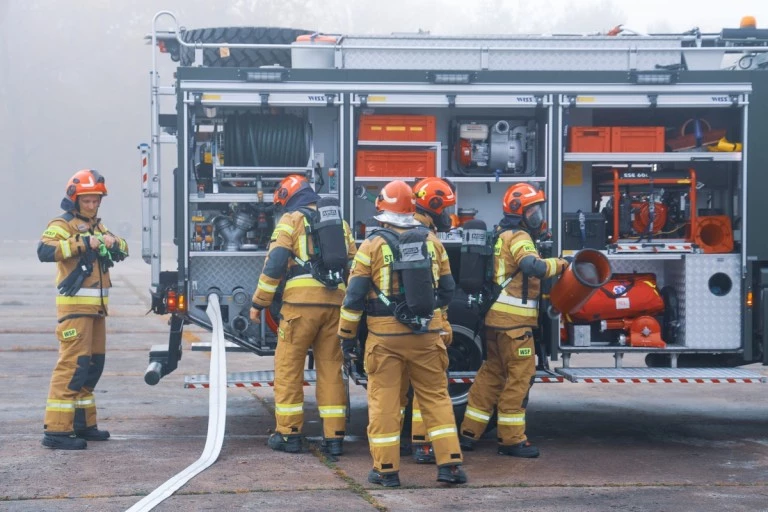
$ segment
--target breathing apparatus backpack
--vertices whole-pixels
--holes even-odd
[[[309,261],[305,261],[298,257],[293,257],[303,272],[309,273],[329,289],[335,289],[343,282],[347,263],[347,242],[339,202],[336,198],[324,197],[317,201],[317,211],[306,207],[298,210],[307,218],[306,229],[306,236],[312,238],[313,244],[313,254],[309,255]]]
[[[398,321],[412,329],[413,333],[422,333],[428,331],[428,325],[433,316],[436,302],[434,289],[435,285],[432,272],[432,262],[427,243],[429,232],[426,228],[416,227],[400,233],[384,228],[378,229],[369,236],[379,236],[383,238],[390,252],[384,254],[384,261],[391,265],[392,274],[397,273],[400,289],[387,295],[373,283],[373,287],[379,299],[389,311]]]
[[[519,268],[501,283],[496,283],[494,279],[494,260],[496,243],[501,234],[509,229],[498,230],[489,238],[486,223],[478,219],[473,219],[464,223],[460,260],[460,270],[459,285],[468,297],[468,306],[477,305],[481,318],[485,315],[504,289],[520,272]],[[524,276],[523,287],[523,295],[527,296],[528,279]]]

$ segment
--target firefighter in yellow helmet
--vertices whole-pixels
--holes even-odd
[[[498,454],[529,458],[539,457],[539,450],[528,442],[526,435],[525,411],[529,392],[535,377],[535,356],[533,332],[538,323],[538,302],[541,280],[561,274],[568,265],[568,261],[557,258],[541,258],[532,238],[540,233],[544,220],[544,193],[528,183],[518,183],[509,187],[503,198],[504,217],[496,230],[493,261],[495,291],[498,295],[485,316],[487,355],[469,392],[468,404],[461,428],[461,445],[464,450],[472,450],[475,442],[485,431],[495,406],[497,410]]]
[[[456,197],[452,185],[444,179],[436,177],[429,177],[417,182],[413,187],[416,211],[413,217],[434,233],[441,232],[448,232],[451,228],[451,219],[447,210],[456,204]],[[413,459],[418,463],[435,463],[434,451],[427,435],[421,411],[418,400],[414,399],[412,405],[411,442],[411,451]],[[442,318],[441,337],[447,347],[451,344],[453,335],[451,325],[448,319],[448,305],[442,306]],[[402,409],[404,410],[408,400],[409,380],[405,375],[402,384],[403,388]],[[433,265],[439,266],[439,262],[433,261]],[[446,258],[447,254],[443,253]]]
[[[61,204],[64,213],[50,221],[39,242],[37,252],[40,262],[56,262],[58,294],[56,298],[58,324],[55,332],[59,342],[59,357],[52,374],[45,414],[43,445],[54,449],[75,450],[85,449],[88,441],[106,441],[110,436],[109,431],[98,429],[94,390],[104,369],[106,337],[105,319],[108,313],[109,289],[111,285],[109,269],[115,261],[120,261],[129,255],[126,242],[109,231],[97,216],[102,198],[107,195],[105,180],[96,170],[80,170],[69,179],[66,189],[66,195]]]
[[[253,297],[250,320],[260,322],[261,310],[270,306],[279,285],[284,282],[277,346],[275,354],[275,405],[276,427],[267,444],[274,450],[294,453],[302,451],[302,430],[304,422],[304,363],[311,346],[317,369],[317,404],[323,424],[323,449],[331,455],[342,455],[347,403],[341,372],[343,357],[336,338],[340,308],[345,291],[344,279],[356,251],[354,240],[348,225],[342,218],[338,201],[331,198],[319,198],[304,176],[292,175],[285,178],[275,190],[274,203],[286,211],[278,221],[272,235],[268,254]]]
[[[406,373],[410,377],[435,454],[438,466],[437,481],[455,484],[465,483],[467,478],[460,466],[462,459],[451,401],[447,391],[447,377],[448,357],[445,345],[439,334],[443,322],[441,308],[450,302],[455,287],[444,248],[437,238],[414,219],[415,205],[412,189],[403,181],[392,181],[383,188],[375,202],[381,227],[362,243],[355,258],[341,313],[338,333],[346,360],[357,358],[357,330],[363,311],[367,312],[368,335],[365,348],[364,363],[368,378],[368,439],[374,465],[368,476],[369,482],[389,487],[399,487],[401,404],[401,381]],[[439,261],[439,266],[433,268],[432,261]]]

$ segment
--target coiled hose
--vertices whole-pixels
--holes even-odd
[[[228,166],[261,167],[307,167],[310,158],[311,140],[311,127],[304,119],[291,115],[278,115],[256,114],[248,112],[237,112],[227,116],[225,123],[225,134],[224,149],[225,161]]]

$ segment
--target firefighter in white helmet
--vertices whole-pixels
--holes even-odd
[[[562,274],[568,264],[567,260],[556,258],[541,258],[532,237],[540,233],[544,220],[543,206],[545,201],[544,193],[528,183],[517,183],[509,187],[503,198],[503,217],[495,234],[493,263],[495,291],[498,295],[485,317],[487,355],[470,390],[465,416],[460,428],[462,449],[471,451],[475,443],[484,433],[495,407],[497,411],[498,454],[528,458],[538,457],[540,451],[527,440],[525,414],[529,392],[535,377],[535,356],[533,330],[538,326],[538,302],[541,280]]]
[[[261,311],[271,305],[278,287],[284,282],[275,361],[275,405],[276,427],[267,444],[274,450],[294,453],[302,451],[304,415],[304,363],[311,346],[317,369],[317,401],[320,416],[323,422],[323,447],[330,455],[342,455],[347,403],[341,372],[343,358],[336,337],[340,308],[345,291],[344,278],[357,249],[348,224],[342,220],[338,200],[318,197],[304,176],[292,175],[285,178],[275,190],[274,204],[286,210],[277,223],[272,235],[268,254],[253,297],[250,320],[260,322]]]
[[[54,449],[75,450],[85,449],[88,441],[106,441],[110,436],[109,432],[98,428],[94,391],[104,368],[106,340],[105,320],[108,313],[109,290],[111,286],[109,271],[114,262],[123,260],[129,254],[126,242],[109,231],[97,215],[102,200],[107,194],[104,178],[95,170],[85,169],[74,174],[67,184],[66,195],[61,204],[64,213],[50,222],[43,234],[37,248],[39,261],[57,263],[57,287],[59,292],[56,298],[58,324],[55,332],[59,342],[59,357],[52,374],[45,413],[43,445]]]
[[[363,311],[367,312],[368,335],[365,348],[364,363],[368,378],[368,439],[373,462],[367,481],[388,487],[399,487],[401,408],[401,381],[406,374],[410,377],[435,454],[438,467],[437,481],[455,484],[465,483],[467,478],[461,467],[462,459],[451,401],[447,391],[447,377],[448,357],[445,345],[439,334],[443,323],[441,308],[450,302],[455,287],[444,248],[437,238],[414,219],[415,203],[412,188],[405,183],[397,180],[385,185],[375,202],[381,227],[362,243],[356,255],[342,309],[338,334],[347,360],[357,358],[357,330]],[[433,270],[432,261],[440,262],[437,271]]]

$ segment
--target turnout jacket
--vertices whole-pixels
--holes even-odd
[[[114,237],[121,251],[128,254],[128,246],[126,241],[108,230],[98,217],[90,219],[73,210],[50,221],[38,244],[37,252],[40,262],[55,262],[57,266],[56,285],[60,283],[78,266],[81,256],[91,249],[86,247],[84,237],[109,234]],[[79,316],[98,316],[107,314],[109,288],[112,286],[108,270],[103,272],[98,260],[94,260],[92,274],[85,278],[80,289],[74,297],[57,294],[56,300],[58,321]]]
[[[486,315],[485,320],[486,326],[497,329],[534,328],[538,326],[538,303],[541,280],[561,274],[568,267],[568,261],[558,258],[542,258],[528,232],[521,229],[513,229],[500,232],[494,247],[494,269],[493,280],[495,285],[502,285],[510,276],[514,276],[504,288]]]
[[[375,306],[380,312],[383,306],[371,284],[374,284],[388,297],[393,297],[393,290],[399,290],[400,283],[397,274],[392,271],[392,257],[391,252],[383,237],[371,235],[360,246],[354,260],[347,290],[341,310],[338,334],[341,338],[349,339],[357,337],[358,326],[365,308]],[[451,272],[447,253],[438,238],[430,231],[427,240],[428,249],[432,262],[432,272],[436,295],[435,311],[428,325],[428,332],[439,332],[443,322],[442,308],[447,307],[453,297],[455,285]],[[367,315],[367,324],[369,331],[380,336],[412,335],[413,331],[391,315]],[[405,230],[401,228],[390,228],[399,233]]]
[[[261,308],[267,308],[272,304],[275,294],[281,282],[285,279],[285,285],[282,297],[284,303],[298,305],[340,306],[344,296],[345,285],[341,284],[334,290],[328,288],[309,273],[302,270],[300,265],[295,261],[294,256],[306,262],[314,252],[314,242],[308,232],[310,222],[299,210],[282,214],[272,234],[267,257],[255,291],[252,298],[252,303]],[[352,261],[357,251],[354,239],[347,221],[342,221],[347,247],[348,263]]]

